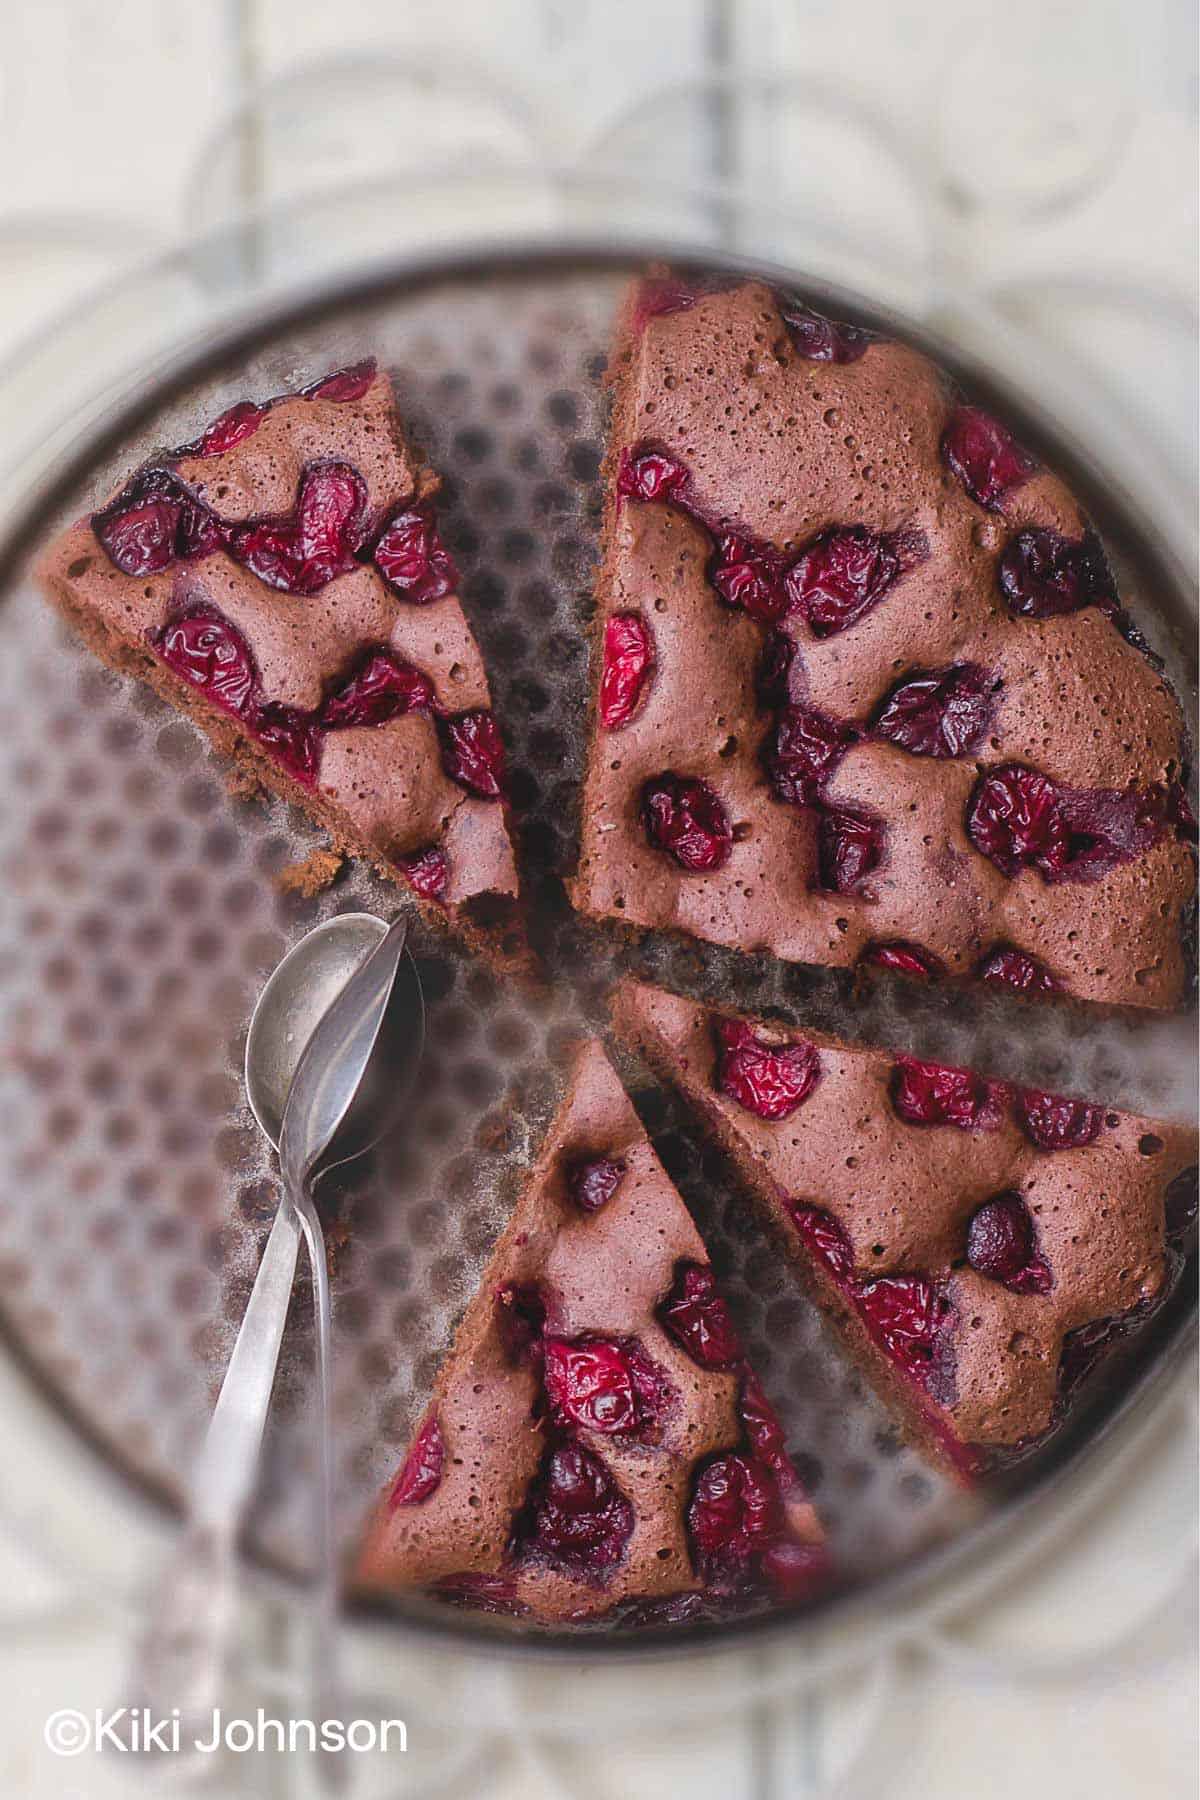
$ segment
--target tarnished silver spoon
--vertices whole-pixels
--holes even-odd
[[[330,1445],[330,1313],[323,1236],[310,1190],[324,1174],[366,1152],[383,1136],[410,1090],[424,1045],[424,1007],[416,968],[405,952],[406,920],[389,927],[369,914],[351,914],[330,921],[307,935],[277,967],[261,993],[246,1041],[246,1089],[255,1118],[279,1152],[285,1188],[191,1482],[188,1521],[141,1650],[137,1695],[157,1697],[164,1711],[178,1705],[184,1721],[207,1723],[219,1697],[237,1611],[236,1547],[255,1479],[302,1234],[308,1242],[316,1302],[321,1469],[318,1489],[320,1578],[314,1656],[324,1697],[334,1689],[332,1614],[335,1572],[332,1532],[332,1461]],[[387,1078],[371,1079],[387,1016]]]

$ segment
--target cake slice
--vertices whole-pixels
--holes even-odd
[[[942,973],[1115,1004],[1170,1008],[1185,995],[1187,934],[1195,877],[1180,711],[1157,663],[1134,638],[1100,543],[1072,495],[992,418],[956,398],[942,372],[915,350],[821,318],[756,281],[705,289],[661,281],[643,286],[626,307],[612,358],[613,408],[593,660],[594,699],[575,902],[585,913],[638,928],[670,928],[731,948],[815,964],[880,964],[918,976]]]
[[[378,1501],[357,1559],[354,1584],[364,1590],[423,1589],[453,1601],[542,1623],[581,1622],[615,1615],[626,1623],[672,1623],[811,1593],[827,1573],[822,1531],[787,1456],[781,1428],[745,1356],[690,1217],[653,1150],[603,1049],[593,1039],[581,1050],[541,1152],[439,1373],[428,1410],[400,1469]]]
[[[326,377],[302,392],[232,405],[193,442],[140,467],[98,510],[63,533],[41,556],[35,572],[45,592],[105,662],[143,678],[193,718],[253,779],[301,806],[345,849],[408,884],[433,917],[451,917],[470,937],[507,919],[518,887],[505,810],[503,752],[481,656],[456,595],[457,570],[439,535],[432,503],[438,482],[406,446],[387,377],[370,361]]]
[[[1057,1422],[1066,1401],[1109,1341],[1138,1323],[1163,1299],[1180,1264],[1179,1249],[1195,1218],[1197,1143],[1193,1130],[991,1080],[969,1072],[723,1014],[643,984],[625,981],[613,999],[616,1031],[698,1110],[737,1169],[766,1221],[842,1328],[851,1353],[905,1418],[915,1437],[965,1480],[1029,1447]]]

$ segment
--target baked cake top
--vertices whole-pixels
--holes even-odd
[[[1172,1242],[1194,1215],[1197,1147],[1195,1130],[985,1078],[977,1074],[709,1010],[645,984],[626,980],[614,999],[615,1027],[700,1109],[757,1193],[833,1274],[877,1345],[941,1410],[943,1424],[964,1444],[992,1448],[1022,1444],[1044,1432],[1055,1419],[1064,1379],[1073,1381],[1102,1336],[1097,1327],[1146,1310],[1163,1292],[1176,1260]]]
[[[769,1594],[793,1599],[809,1592],[826,1570],[820,1528],[789,1461],[778,1422],[747,1362],[690,1217],[659,1162],[604,1051],[593,1040],[580,1052],[560,1109],[438,1377],[430,1406],[402,1467],[378,1503],[358,1559],[356,1582],[366,1588],[424,1587],[453,1600],[541,1620],[586,1620],[618,1609],[627,1622],[675,1622]]]
[[[404,441],[387,377],[368,362],[326,377],[305,392],[231,406],[190,445],[155,458],[132,476],[101,508],[63,533],[38,562],[38,577],[102,656],[155,680],[170,697],[198,707],[202,721],[249,748],[257,766],[354,844],[406,875],[422,899],[453,907],[484,893],[513,894],[517,883],[502,804],[505,765],[482,659],[456,595],[457,571],[438,533],[432,503],[437,481],[416,463]]]
[[[752,282],[710,291],[653,283],[631,301],[618,346],[595,666],[596,697],[575,901],[587,912],[644,927],[675,927],[723,945],[824,964],[890,959],[913,972],[967,973],[1114,1003],[1171,1006],[1185,991],[1184,922],[1194,883],[1179,709],[1155,662],[1131,641],[1102,548],[1072,495],[992,418],[958,401],[939,369],[911,348],[829,323]]]

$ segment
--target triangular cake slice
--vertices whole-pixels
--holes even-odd
[[[1181,712],[1160,668],[1131,631],[1100,543],[1072,494],[995,420],[956,397],[942,371],[912,348],[825,320],[756,281],[706,288],[661,281],[641,288],[625,310],[611,361],[614,418],[604,475],[606,512],[593,651],[593,716],[574,903],[588,914],[642,930],[670,928],[725,947],[807,963],[880,965],[909,974],[959,976],[1124,1006],[1171,1007],[1184,996],[1195,871]]]
[[[763,1215],[842,1328],[855,1359],[904,1416],[917,1439],[965,1479],[1011,1457],[1043,1437],[1107,1343],[1143,1320],[1168,1291],[1196,1213],[1196,1131],[982,1078],[977,1074],[708,1009],[648,985],[626,980],[613,999],[616,1032],[696,1108],[736,1167]]]
[[[457,597],[456,568],[439,535],[432,503],[438,483],[405,443],[387,377],[368,361],[326,377],[301,393],[234,404],[188,446],[158,456],[131,475],[99,509],[63,533],[40,558],[36,574],[47,594],[105,662],[142,677],[191,716],[260,783],[298,804],[330,831],[336,844],[409,884],[430,913],[468,929],[500,923],[510,912],[517,884],[504,800],[503,751],[481,655]]]
[[[825,1579],[827,1562],[821,1529],[788,1458],[780,1425],[748,1363],[691,1218],[659,1162],[603,1049],[593,1039],[578,1054],[562,1104],[435,1383],[431,1402],[402,1466],[377,1503],[357,1560],[355,1584],[365,1590],[422,1589],[456,1602],[545,1624],[616,1616],[626,1623],[675,1623],[777,1599],[800,1600]]]

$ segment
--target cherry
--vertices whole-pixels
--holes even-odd
[[[886,1276],[863,1285],[858,1294],[859,1307],[871,1331],[887,1352],[911,1378],[927,1388],[938,1371],[942,1348],[941,1340],[952,1319],[952,1309],[938,1285],[922,1275]]]
[[[952,757],[973,753],[989,727],[993,715],[992,694],[995,684],[983,669],[974,664],[961,664],[937,671],[916,673],[895,685],[877,709],[872,725],[876,735],[919,756]]]
[[[327,375],[302,390],[303,397],[311,399],[321,399],[340,403],[351,402],[363,397],[373,382],[377,372],[377,365],[374,358],[369,358]]]
[[[881,864],[884,847],[884,829],[881,821],[863,812],[842,808],[823,810],[818,827],[818,886],[829,892],[852,894],[860,891],[862,882]]]
[[[767,634],[755,676],[755,689],[760,702],[766,707],[782,707],[789,701],[789,677],[795,655],[795,644],[785,631],[773,629]]]
[[[449,1603],[466,1607],[488,1614],[516,1617],[527,1615],[531,1609],[517,1598],[516,1585],[512,1578],[473,1571],[464,1571],[441,1576],[433,1585],[432,1592]]]
[[[538,1561],[584,1580],[602,1582],[621,1561],[635,1522],[634,1509],[601,1459],[592,1452],[573,1442],[551,1446],[514,1531],[514,1547],[519,1558]]]
[[[627,449],[622,452],[617,481],[617,490],[620,495],[646,501],[678,499],[687,487],[689,480],[688,471],[680,462],[666,454],[651,450],[634,453]]]
[[[648,1435],[659,1423],[671,1397],[663,1374],[634,1339],[613,1340],[592,1333],[572,1340],[548,1336],[544,1340],[544,1381],[552,1420],[559,1429],[574,1427],[607,1435],[626,1434]]]
[[[719,1289],[711,1266],[682,1258],[675,1265],[673,1287],[657,1307],[657,1316],[664,1327],[680,1344],[695,1363],[706,1369],[726,1369],[739,1362],[743,1354],[741,1342],[726,1302]]]
[[[436,1412],[430,1411],[414,1439],[389,1497],[389,1511],[399,1506],[424,1502],[441,1483],[445,1448]]]
[[[633,325],[636,332],[642,330],[650,319],[690,309],[698,297],[698,289],[675,277],[646,278],[640,285],[635,306]]]
[[[1044,1295],[1051,1290],[1053,1279],[1049,1266],[1036,1252],[1033,1220],[1023,1199],[1017,1192],[1006,1192],[982,1204],[972,1215],[967,1228],[967,1261],[978,1273],[1019,1294]]]
[[[786,1489],[798,1485],[795,1471],[787,1452],[784,1431],[775,1411],[754,1371],[747,1365],[743,1370],[738,1402],[738,1414],[747,1439],[757,1458],[769,1467]]]
[[[717,536],[715,552],[708,568],[709,579],[728,606],[742,609],[759,623],[771,625],[790,610],[789,596],[784,586],[784,564],[777,553],[743,535],[723,531]]]
[[[361,545],[368,493],[362,477],[349,464],[330,462],[309,464],[301,478],[297,506],[292,514],[273,520],[252,520],[223,527],[229,553],[268,586],[299,596],[310,597],[336,577],[353,569]]]
[[[920,534],[881,536],[862,526],[845,526],[828,529],[810,543],[787,572],[785,586],[790,607],[802,613],[816,638],[822,639],[847,629],[880,602],[901,574],[927,553],[927,543]]]
[[[368,651],[353,675],[334,693],[327,698],[321,711],[321,723],[325,729],[353,728],[375,726],[413,711],[431,713],[437,710],[438,703],[432,682],[423,672],[385,649]]]
[[[719,1090],[759,1118],[773,1122],[785,1120],[810,1096],[821,1075],[821,1062],[815,1046],[803,1041],[772,1046],[756,1037],[748,1024],[738,1020],[721,1020],[717,1026],[719,1052],[716,1079]]]
[[[1007,545],[997,564],[998,585],[1010,611],[1017,616],[1041,620],[1095,605],[1111,613],[1118,607],[1115,584],[1099,540],[1091,530],[1078,540],[1072,540],[1049,528],[1030,528],[1017,533]]]
[[[943,964],[933,953],[916,944],[898,940],[869,944],[860,955],[859,964],[878,966],[907,976],[926,979],[943,973]]]
[[[215,456],[228,452],[253,434],[268,411],[269,407],[247,400],[243,400],[231,406],[207,427],[194,445],[186,447],[183,454],[199,457]]]
[[[733,840],[732,827],[723,804],[709,784],[701,779],[684,777],[669,771],[643,785],[641,807],[644,830],[651,845],[670,854],[681,867],[693,874],[721,869],[729,859]]]
[[[547,1303],[537,1283],[520,1283],[508,1282],[497,1291],[495,1297],[495,1323],[502,1347],[511,1363],[518,1367],[528,1359],[539,1357],[547,1316]]]
[[[480,708],[438,720],[443,766],[448,776],[479,797],[498,800],[505,792],[506,770],[503,743],[493,712]]]
[[[448,883],[449,871],[448,859],[441,847],[431,846],[424,850],[401,858],[398,865],[413,890],[424,899],[440,900],[444,895]]]
[[[641,612],[615,614],[606,621],[603,645],[603,664],[599,695],[600,723],[608,730],[615,730],[628,722],[637,710],[655,662],[654,644],[650,629]]]
[[[853,1276],[853,1261],[848,1238],[840,1225],[827,1211],[795,1202],[791,1208],[792,1217],[799,1234],[809,1249],[821,1259],[842,1286],[850,1284]]]
[[[616,1191],[626,1171],[624,1163],[611,1158],[599,1157],[573,1163],[566,1169],[566,1187],[570,1199],[584,1214],[595,1215],[606,1205]]]
[[[243,721],[252,715],[258,692],[258,677],[248,646],[236,629],[215,607],[200,601],[151,634],[150,641],[163,661],[215,704]]]
[[[1063,787],[1058,790],[1059,807],[1068,835],[1067,856],[1060,866],[1043,871],[1048,880],[1063,879],[1086,882],[1098,880],[1115,868],[1136,858],[1160,839],[1167,821],[1167,795],[1163,789],[1121,791],[1115,790],[1074,790]]]
[[[389,521],[376,544],[372,560],[392,590],[409,603],[423,605],[439,600],[457,589],[459,575],[455,562],[441,539],[433,513],[428,507],[407,505]]]
[[[771,1546],[762,1557],[762,1567],[772,1587],[783,1601],[794,1602],[808,1597],[827,1582],[830,1568],[828,1551],[821,1545],[791,1539]]]
[[[685,1517],[692,1557],[698,1573],[706,1583],[720,1590],[743,1585],[751,1574],[751,1564],[785,1534],[785,1523],[777,1486],[770,1468],[754,1456],[736,1452],[716,1455],[700,1466]]]
[[[995,948],[985,957],[976,970],[977,978],[990,985],[1006,986],[1023,993],[1051,993],[1061,991],[1061,984],[1036,958],[1014,947],[1001,945]]]
[[[1014,1102],[1014,1112],[1017,1122],[1031,1142],[1044,1151],[1082,1148],[1095,1141],[1103,1124],[1104,1108],[1062,1096],[1025,1088],[1017,1092]]]
[[[267,702],[258,707],[250,725],[254,735],[294,777],[304,784],[311,785],[315,782],[320,763],[322,734],[319,724],[311,715],[277,702]]]
[[[995,863],[1007,876],[1014,877],[1025,867],[1035,867],[1047,877],[1064,871],[1069,854],[1068,833],[1055,784],[1035,771],[1016,765],[1007,765],[983,775],[972,793],[967,810],[967,833],[975,848]]]
[[[875,333],[852,324],[830,320],[795,298],[783,297],[780,301],[781,312],[797,352],[805,360],[828,363],[844,364],[858,360],[876,339]]]
[[[764,765],[774,793],[783,802],[809,806],[818,799],[822,788],[842,759],[855,736],[850,727],[809,707],[789,704],[781,709],[774,730],[762,748]]]
[[[991,1082],[969,1070],[903,1057],[894,1064],[890,1087],[890,1096],[895,1112],[905,1123],[917,1126],[952,1126],[966,1130],[993,1130],[1002,1122],[1002,1107],[1006,1094],[1003,1084]]]
[[[126,575],[140,577],[160,573],[179,558],[193,559],[215,553],[222,545],[221,530],[213,514],[186,489],[172,470],[154,466],[137,474],[108,507],[93,515],[92,524],[96,536],[113,563]]]
[[[1027,478],[1036,465],[1003,425],[980,409],[961,405],[952,414],[943,434],[941,445],[943,457],[973,499],[987,510],[998,511],[1007,492]]]

